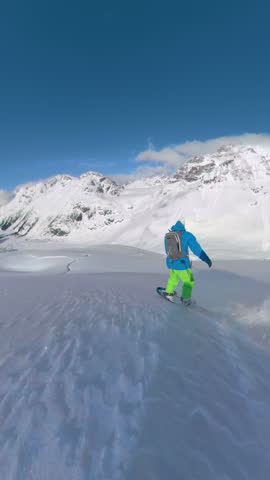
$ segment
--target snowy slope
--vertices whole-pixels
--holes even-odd
[[[2,214],[0,224],[3,232],[17,232],[21,235],[29,234],[37,238],[41,237],[68,236],[72,230],[81,229],[93,230],[110,223],[113,216],[113,221],[122,221],[121,211],[115,199],[122,189],[112,181],[96,172],[88,172],[78,178],[67,175],[58,175],[47,180],[21,186],[17,188],[15,198],[6,206],[1,209]]]
[[[204,314],[168,303],[155,294],[156,284],[164,285],[167,278],[163,256],[128,247],[114,246],[75,250],[51,247],[41,250],[38,244],[30,250],[10,251],[3,240],[0,244],[0,290],[1,294],[0,339],[0,477],[6,480],[133,480],[144,479],[233,480],[268,479],[270,472],[269,448],[270,434],[270,343],[269,262],[217,263],[215,271],[195,265],[196,286],[194,294],[199,304],[209,311]]]
[[[195,232],[204,246],[210,250],[209,254],[217,256],[226,250],[230,256],[257,257],[268,258],[270,253],[270,156],[258,148],[230,145],[226,145],[213,154],[193,158],[171,177],[158,177],[138,180],[120,188],[109,179],[93,172],[83,175],[79,178],[67,176],[58,176],[47,181],[20,187],[12,201],[0,209],[0,223],[3,235],[16,232],[29,238],[50,239],[58,237],[69,242],[85,244],[106,243],[119,243],[163,252],[163,234],[179,218],[186,218],[187,228]]]

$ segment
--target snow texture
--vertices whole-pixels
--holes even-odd
[[[200,263],[195,263],[194,272],[196,283],[194,296],[204,312],[170,304],[156,294],[155,287],[166,284],[168,273],[165,268],[163,256],[136,248],[113,245],[77,249],[47,242],[22,242],[18,250],[18,240],[5,239],[0,242],[0,293],[1,297],[0,328],[0,478],[7,480],[125,480],[152,479],[227,480],[268,479],[270,474],[269,444],[270,440],[270,330],[269,261],[217,261],[211,270]]]

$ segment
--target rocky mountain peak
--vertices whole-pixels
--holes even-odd
[[[197,182],[201,185],[208,184],[215,184],[226,181],[242,181],[243,183],[258,180],[261,176],[261,181],[265,175],[270,175],[270,155],[266,155],[262,150],[250,146],[234,145],[223,145],[213,154],[208,154],[200,156],[195,156],[185,163],[176,173],[172,178],[173,183],[181,181],[191,184]]]
[[[119,195],[120,191],[125,187],[119,185],[111,179],[97,172],[93,172],[89,171],[90,172],[83,173],[79,178],[83,183],[85,191],[100,193],[100,194],[105,193],[111,195]]]

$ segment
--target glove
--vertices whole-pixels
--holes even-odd
[[[212,261],[209,259],[208,265],[210,269],[212,266]]]

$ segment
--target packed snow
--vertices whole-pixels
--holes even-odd
[[[0,241],[0,292],[1,296],[0,339],[0,478],[7,480],[105,480],[172,479],[225,480],[268,479],[270,474],[269,444],[270,440],[270,293],[270,262],[266,260],[215,261],[211,270],[199,261],[194,264],[196,306],[190,309],[167,302],[156,294],[155,287],[166,284],[168,275],[163,255],[137,248],[118,245],[75,247],[46,242],[36,242],[11,238]]]

